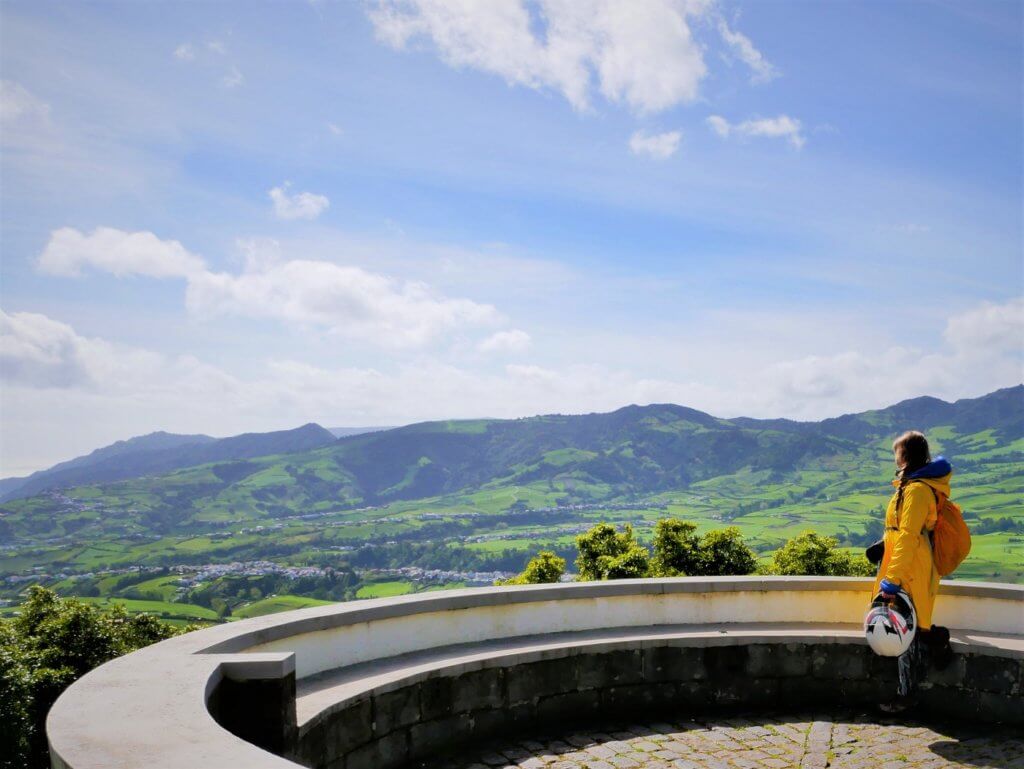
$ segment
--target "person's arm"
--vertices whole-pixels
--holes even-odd
[[[902,505],[898,515],[899,521],[899,530],[896,536],[892,553],[884,579],[891,584],[902,587],[908,579],[917,549],[920,545],[922,530],[934,499],[931,489],[925,483],[910,483],[904,489]]]

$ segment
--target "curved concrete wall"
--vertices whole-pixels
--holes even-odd
[[[233,730],[271,749],[305,759],[308,764],[341,766],[345,756],[302,749],[317,740],[340,746],[339,724],[365,717],[360,702],[369,702],[371,723],[374,694],[402,690],[439,674],[426,659],[412,678],[401,671],[405,660],[460,646],[479,658],[474,664],[501,657],[502,644],[523,647],[523,639],[543,639],[549,656],[558,657],[582,644],[588,633],[612,633],[589,651],[603,654],[609,643],[644,645],[640,638],[659,633],[674,645],[693,644],[696,637],[740,635],[729,643],[770,645],[789,642],[861,644],[859,625],[869,599],[870,580],[850,578],[682,578],[463,590],[320,607],[219,626],[170,640],[104,665],[69,688],[52,709],[47,726],[54,766],[81,769],[105,767],[292,767],[296,764],[231,734],[212,717],[211,708]],[[960,652],[1003,659],[1010,672],[1008,696],[1019,696],[1021,660],[1024,652],[1024,587],[970,583],[943,584],[935,620],[958,631]],[[512,654],[495,667],[540,662]],[[336,692],[319,680],[340,674],[344,680]],[[298,719],[293,695],[297,679],[300,690]],[[412,731],[401,736],[408,757]],[[380,741],[371,731],[364,742]],[[448,671],[462,676],[465,667]]]
[[[866,610],[866,582],[858,579],[823,580],[819,579],[734,577],[717,579],[631,580],[603,583],[508,587],[473,593],[471,603],[461,601],[462,593],[446,605],[421,604],[417,596],[391,605],[408,609],[404,613],[351,623],[315,622],[301,635],[259,642],[261,635],[254,636],[250,651],[269,652],[290,651],[296,654],[296,675],[302,678],[353,664],[442,646],[556,632],[667,625],[716,625],[742,623],[860,623]],[[997,633],[1020,633],[1024,627],[1024,602],[1008,610],[1004,590],[977,586],[949,585],[938,602],[934,622],[941,625]],[[438,621],[437,610],[446,611],[443,623]]]

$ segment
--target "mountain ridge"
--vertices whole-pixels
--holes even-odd
[[[927,396],[905,400],[888,407],[810,422],[742,417],[727,419],[675,404],[627,405],[613,411],[575,415],[551,414],[515,419],[441,420],[339,437],[313,422],[290,431],[244,434],[166,449],[141,452],[129,463],[124,452],[133,439],[100,450],[118,448],[118,452],[91,464],[72,466],[14,492],[20,499],[49,488],[80,486],[102,487],[152,476],[146,488],[195,481],[186,494],[158,494],[162,521],[189,516],[185,504],[200,505],[203,499],[242,495],[237,504],[273,517],[291,510],[378,505],[509,485],[565,486],[607,496],[659,492],[749,468],[753,471],[789,472],[809,462],[822,462],[884,437],[887,441],[907,428],[927,429],[947,423],[964,433],[986,429],[1012,440],[1024,434],[1024,384],[980,396],[949,402]],[[195,438],[165,434],[169,440]]]
[[[123,480],[168,472],[209,462],[245,459],[265,455],[303,451],[334,442],[336,438],[327,430],[314,423],[289,430],[242,434],[219,439],[204,435],[178,435],[160,431],[118,442],[21,479],[3,479],[23,481],[13,488],[1,488],[0,502],[29,497],[44,491],[72,486]]]

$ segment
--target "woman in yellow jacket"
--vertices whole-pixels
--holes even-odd
[[[949,651],[948,630],[936,627],[932,633],[932,615],[940,578],[934,565],[930,535],[936,524],[939,494],[948,499],[950,492],[951,464],[941,456],[932,462],[926,437],[920,432],[908,431],[895,440],[893,447],[895,462],[898,469],[893,485],[897,487],[888,505],[885,521],[884,552],[872,594],[894,595],[901,589],[911,596],[917,615],[917,630],[911,647],[898,658],[899,682],[896,701],[882,706],[887,712],[897,712],[911,705],[923,670],[925,647],[938,647],[943,658]]]

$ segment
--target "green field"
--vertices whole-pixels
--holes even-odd
[[[356,594],[357,598],[365,599],[390,597],[407,594],[414,591],[415,587],[412,582],[404,581],[387,581],[383,582],[372,582],[360,587]]]
[[[188,604],[157,601],[137,600],[114,597],[82,597],[78,600],[102,607],[108,607],[115,604],[124,606],[130,613],[149,613],[168,619],[195,620],[202,620],[215,621],[219,619],[217,613],[204,607]]]
[[[239,618],[248,618],[292,610],[324,605],[328,605],[333,602],[297,596],[285,595],[273,596],[245,605],[233,611],[233,616]]]
[[[957,404],[916,403],[815,424],[719,420],[673,406],[630,407],[614,414],[427,423],[356,438],[311,451],[186,468],[169,474],[87,486],[0,504],[0,578],[17,574],[18,582],[0,582],[0,598],[16,604],[33,582],[100,603],[114,599],[135,611],[150,611],[178,622],[224,620],[355,598],[379,598],[467,583],[489,584],[494,574],[517,572],[538,549],[552,549],[573,564],[575,536],[598,522],[632,525],[639,541],[649,545],[655,521],[670,516],[695,522],[699,532],[735,525],[763,562],[789,539],[807,530],[837,537],[841,546],[857,553],[871,540],[892,490],[891,436],[909,422],[926,427],[936,453],[945,452],[954,464],[953,491],[975,536],[972,552],[954,578],[1024,583],[1024,441],[1019,416],[1024,388]],[[257,563],[266,574],[196,578],[211,565]],[[317,577],[284,577],[273,570],[317,568]],[[920,422],[922,410],[934,409],[948,421]],[[435,576],[407,579],[409,566]]]

